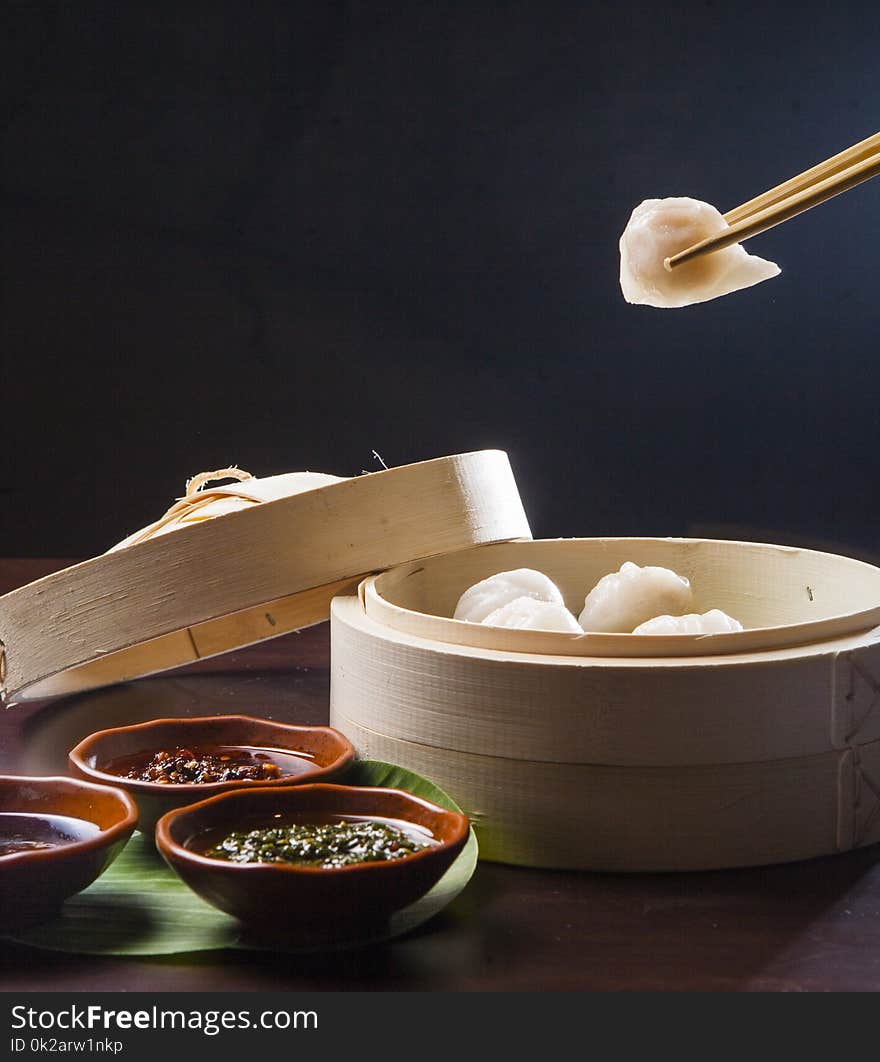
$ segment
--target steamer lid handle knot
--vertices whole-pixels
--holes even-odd
[[[186,481],[185,498],[190,498],[196,495],[207,483],[229,478],[243,481],[254,478],[252,474],[235,466],[231,466],[218,470],[201,472]]]
[[[178,522],[214,501],[216,496],[203,490],[208,484],[219,480],[231,478],[243,482],[256,478],[250,473],[233,465],[222,469],[200,472],[186,481],[185,495],[177,500],[158,520],[128,537],[113,547],[109,552],[149,540],[157,535],[171,523]],[[246,493],[238,494],[234,489],[226,488],[222,492],[225,496],[237,497],[251,504],[259,504],[259,500]]]

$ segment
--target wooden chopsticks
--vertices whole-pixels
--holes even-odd
[[[696,258],[749,238],[802,213],[880,174],[880,131],[857,144],[729,211],[724,216],[730,227],[666,259],[663,265],[670,270]]]

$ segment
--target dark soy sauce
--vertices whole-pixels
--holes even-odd
[[[43,850],[92,839],[98,836],[101,828],[95,823],[64,815],[9,812],[1,812],[0,817],[0,857],[26,852]]]
[[[315,768],[317,764],[313,755],[306,752],[267,747],[194,744],[147,750],[113,759],[100,765],[101,770],[125,778],[169,784],[203,784],[231,780],[262,780],[300,775]],[[194,761],[196,765],[188,770],[185,763]],[[168,758],[164,764],[158,760],[164,754]]]

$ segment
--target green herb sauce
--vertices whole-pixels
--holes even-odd
[[[205,856],[237,863],[290,863],[305,866],[332,868],[355,864],[399,859],[429,846],[432,841],[418,839],[396,827],[380,821],[370,820],[354,821],[341,820],[333,822],[313,823],[304,822],[232,832],[218,843],[204,850]]]

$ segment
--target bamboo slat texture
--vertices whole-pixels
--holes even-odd
[[[363,581],[357,594],[337,597],[332,606],[331,720],[363,751],[422,771],[456,793],[475,821],[484,858],[529,865],[608,870],[686,870],[780,862],[839,852],[880,839],[880,570],[858,561],[812,550],[703,540],[586,539],[509,543],[423,561]],[[485,628],[449,619],[458,596],[470,583],[502,569],[533,566],[552,577],[574,609],[595,580],[625,560],[669,566],[692,579],[700,611],[719,606],[747,624],[743,633],[705,638],[558,634]],[[618,643],[630,648],[609,656]]]

